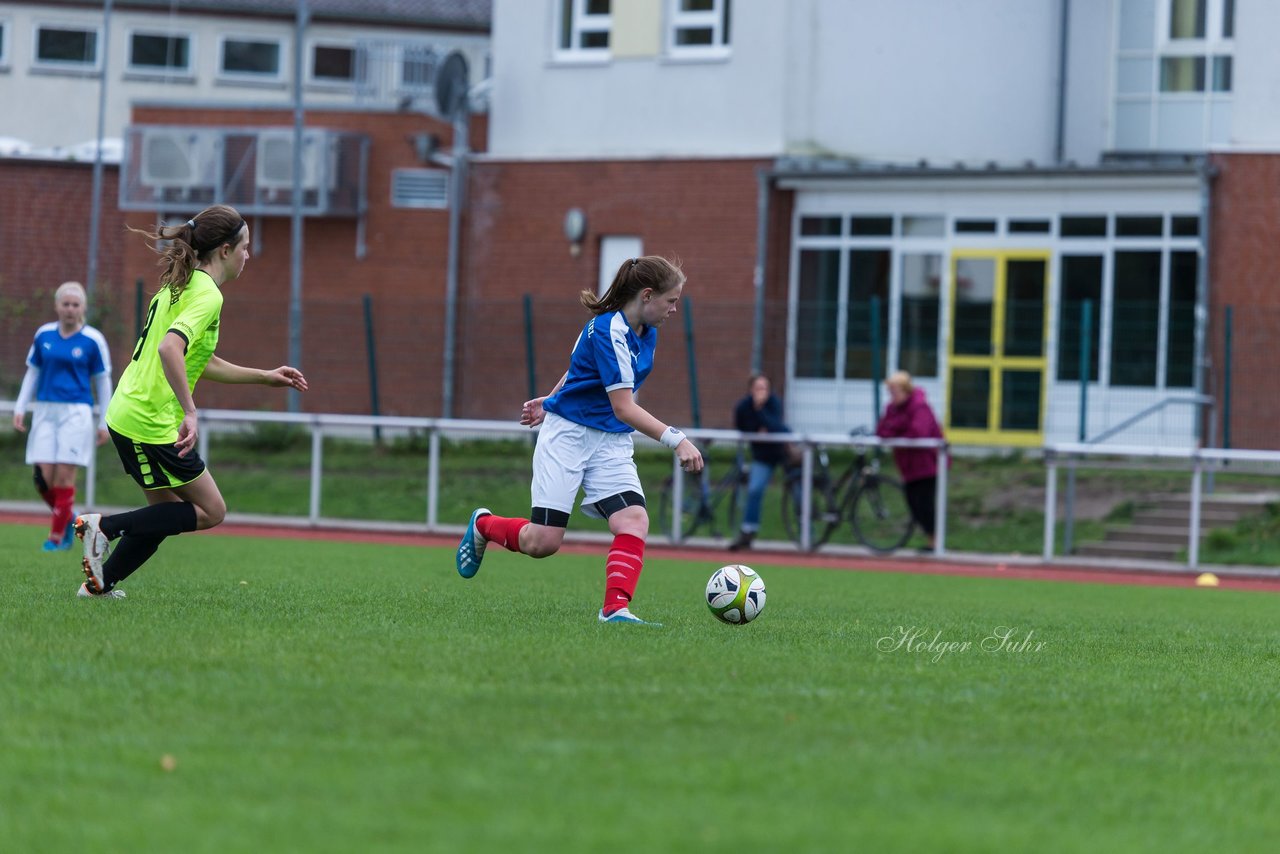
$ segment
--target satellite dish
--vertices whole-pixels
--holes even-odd
[[[437,72],[434,86],[437,109],[441,115],[451,117],[464,105],[469,84],[469,74],[467,61],[461,52],[454,50],[447,55]]]

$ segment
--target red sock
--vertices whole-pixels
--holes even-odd
[[[606,616],[628,605],[632,598],[642,570],[645,544],[644,539],[628,534],[617,534],[614,539],[606,561],[606,589],[602,611]]]
[[[53,510],[50,539],[52,540],[61,541],[67,525],[73,515],[73,507],[76,491],[75,486],[69,487],[53,487],[49,490],[53,498]]]
[[[526,519],[501,517],[491,514],[479,517],[476,522],[476,526],[479,532],[489,543],[494,543],[514,552],[520,552],[519,543],[519,532],[531,522]]]

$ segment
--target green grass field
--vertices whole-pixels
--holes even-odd
[[[665,628],[598,625],[602,558],[561,554],[542,562],[492,552],[477,579],[458,579],[449,549],[275,540],[205,534],[176,537],[126,587],[127,601],[76,600],[77,556],[38,553],[39,526],[0,526],[0,574],[6,579],[0,702],[0,836],[7,851],[940,851],[1074,851],[1273,850],[1280,822],[1273,811],[1279,598],[1268,594],[762,567],[770,598],[762,618],[743,628],[715,623],[700,599],[711,565],[652,557],[641,582],[635,610]],[[970,648],[895,649],[901,628]],[[1003,625],[1031,644],[1001,651],[981,648]]]

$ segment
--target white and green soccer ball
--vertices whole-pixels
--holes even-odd
[[[706,602],[713,615],[721,621],[732,624],[743,624],[754,620],[764,609],[766,602],[766,590],[764,580],[752,569],[743,565],[729,565],[717,569],[710,578],[706,587]]]

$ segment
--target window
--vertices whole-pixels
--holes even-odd
[[[331,83],[348,85],[363,81],[364,75],[360,56],[352,45],[316,43],[312,46],[310,70],[311,81],[318,83]]]
[[[1101,327],[1104,262],[1103,255],[1064,255],[1061,259],[1061,275],[1058,336],[1057,377],[1059,381],[1078,381],[1080,377],[1080,358],[1083,341],[1083,304],[1088,301],[1090,305],[1088,378],[1095,383],[1098,379]]]
[[[730,42],[730,0],[670,0],[670,51],[673,55],[723,53]]]
[[[827,379],[837,376],[836,358],[838,341],[838,307],[840,291],[840,250],[802,250],[799,255],[798,298],[796,313],[796,376]]]
[[[610,43],[610,34],[612,23],[610,0],[561,0],[557,46],[560,58],[588,58],[607,57]]]
[[[0,19],[0,69],[8,65],[9,52],[8,54],[8,43],[9,25],[6,20]]]
[[[901,257],[902,285],[898,368],[908,371],[915,377],[936,377],[938,373],[940,298],[943,264],[943,255],[935,253],[904,253]]]
[[[1194,383],[1194,359],[1195,313],[1198,273],[1198,253],[1194,251],[1172,251],[1170,255],[1169,304],[1168,311],[1165,380],[1166,387],[1192,387]]]
[[[138,72],[187,73],[191,72],[191,38],[186,35],[181,35],[135,32],[130,35],[128,64],[130,71]]]
[[[889,295],[892,251],[888,248],[856,249],[849,252],[849,284],[846,313],[845,354],[844,377],[856,379],[876,379],[886,375],[890,307]]]
[[[1160,307],[1161,251],[1118,251],[1114,253],[1114,280],[1113,331],[1111,343],[1111,386],[1156,386]]]
[[[223,76],[245,79],[256,79],[276,81],[283,79],[281,60],[283,49],[281,41],[272,39],[225,37],[221,45],[220,72]]]
[[[95,70],[99,67],[98,44],[99,37],[97,28],[42,25],[37,27],[35,35],[35,63],[36,67],[63,68],[82,68]]]
[[[400,66],[400,86],[403,91],[413,93],[425,93],[433,85],[440,58],[431,47],[426,45],[410,45],[403,48]]]
[[[1114,147],[1120,150],[1158,150],[1197,151],[1228,139],[1233,75],[1235,0],[1120,0],[1115,100]]]

